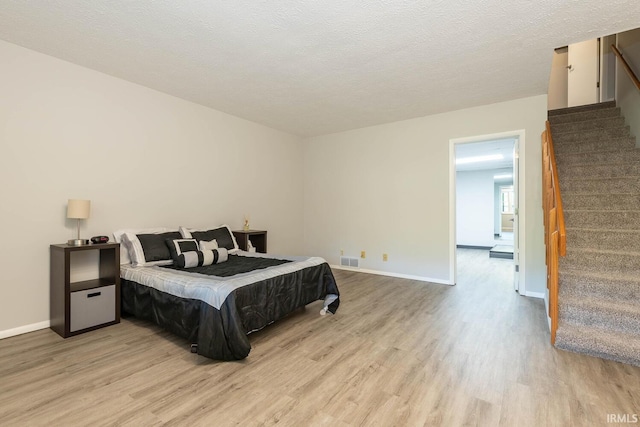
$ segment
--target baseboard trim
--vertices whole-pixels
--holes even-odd
[[[551,332],[551,319],[549,315],[549,293],[548,289],[547,289],[544,294],[545,312],[547,318],[548,324],[549,332]]]
[[[469,249],[476,249],[489,250],[493,248],[495,246],[485,246],[467,245],[456,245],[456,248]]]
[[[524,296],[529,297],[543,299],[545,299],[545,293],[543,292],[536,292],[526,291],[524,295]]]
[[[347,267],[339,265],[330,265],[331,268],[334,269],[350,271],[391,277],[407,279],[446,285],[455,285],[447,280],[437,279],[421,276],[410,275],[399,273],[388,272],[376,270],[363,269],[359,268]]]
[[[50,321],[46,321],[40,322],[19,327],[11,329],[0,331],[0,339],[3,339],[35,331],[48,328],[50,327]]]

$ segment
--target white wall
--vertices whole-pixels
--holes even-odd
[[[640,93],[633,83],[619,61],[616,68],[616,96],[617,104],[621,109],[622,114],[625,116],[626,124],[630,126],[631,132],[636,138],[636,146],[640,148]],[[640,78],[640,29],[633,30],[618,34],[617,40],[619,48],[632,69],[636,76]]]
[[[525,257],[521,263],[528,292],[543,292],[546,286],[541,201],[541,158],[540,137],[547,115],[547,97],[543,95],[376,126],[307,139],[304,146],[304,216],[305,253],[324,256],[331,264],[338,264],[341,249],[348,255],[357,256],[362,249],[369,255],[361,263],[362,268],[449,281],[449,226],[449,139],[525,129],[525,136],[519,149],[525,153],[525,162],[520,171],[527,177],[519,183],[526,218],[521,227],[521,235],[525,235]],[[389,262],[383,262],[381,254],[389,253]]]
[[[1,182],[0,223],[4,224],[3,243],[0,247],[0,332],[49,320],[49,244],[63,242],[75,236],[75,223],[65,220],[67,198],[86,198],[92,201],[91,218],[83,224],[82,237],[106,234],[123,227],[169,226],[209,226],[224,223],[236,228],[242,226],[243,214],[250,214],[252,228],[268,230],[269,252],[299,254],[302,250],[302,149],[299,138],[29,50],[0,41],[0,177]]]
[[[494,233],[495,202],[493,170],[481,170],[477,171],[457,171],[456,176],[456,229],[457,245],[493,247],[495,238]]]
[[[495,246],[495,235],[501,234],[502,222],[500,199],[500,187],[514,185],[511,178],[494,179],[494,175],[510,174],[514,171],[511,167],[506,169],[499,169],[472,171],[456,171],[456,223],[457,245],[482,246]],[[489,221],[485,220],[488,215],[492,216]],[[491,207],[486,205],[490,199]]]
[[[548,109],[551,110],[565,108],[568,106],[568,74],[567,70],[568,60],[568,51],[566,48],[554,51],[553,56],[548,91]]]

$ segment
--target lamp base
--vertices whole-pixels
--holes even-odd
[[[88,245],[90,244],[90,240],[88,239],[71,239],[67,241],[68,246],[81,246]]]

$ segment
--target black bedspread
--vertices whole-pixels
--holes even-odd
[[[198,354],[218,360],[238,360],[248,357],[251,347],[247,334],[260,329],[296,310],[314,301],[323,299],[328,295],[339,295],[338,287],[328,263],[324,263],[240,287],[231,292],[219,309],[199,300],[179,297],[123,278],[121,281],[122,311],[143,319],[149,320],[197,345]],[[215,269],[217,276],[228,274],[234,268],[230,265],[228,269]],[[339,304],[339,298],[329,304],[329,311],[335,313]],[[234,257],[258,260],[270,260],[267,258]],[[245,264],[241,259],[238,264]]]

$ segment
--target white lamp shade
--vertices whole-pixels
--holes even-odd
[[[90,200],[68,199],[67,218],[74,219],[85,219],[89,218],[90,214]]]

